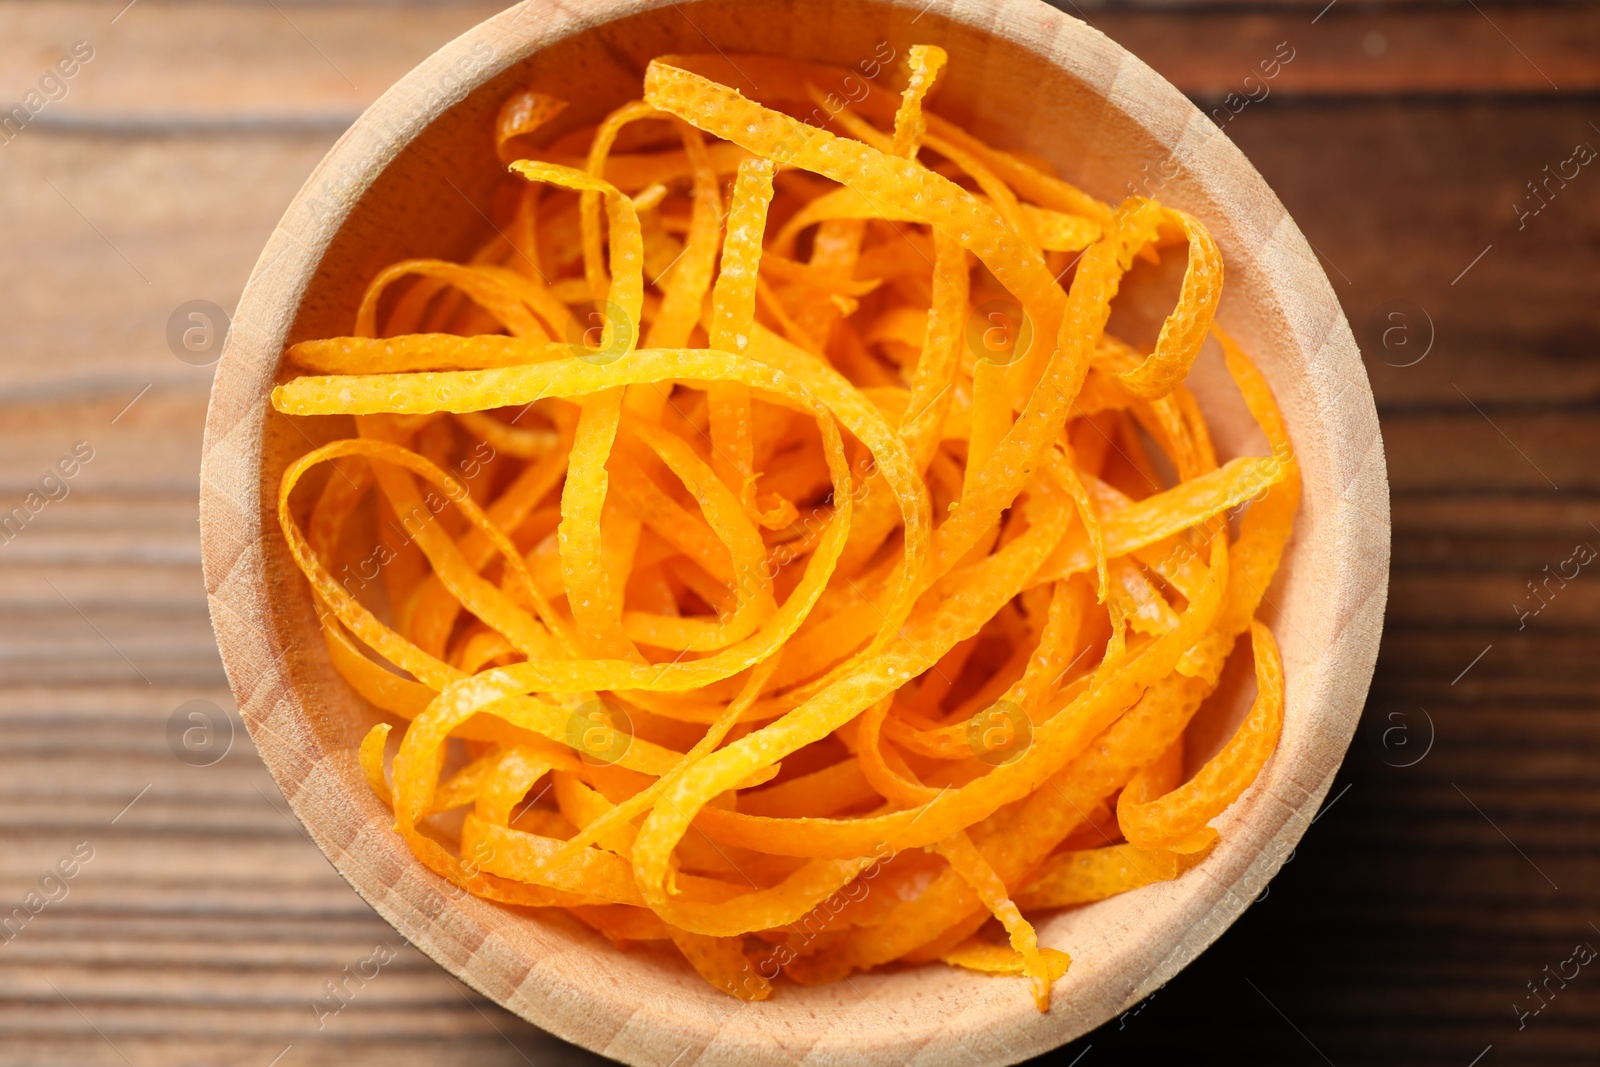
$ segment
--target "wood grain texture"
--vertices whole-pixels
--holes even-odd
[[[1322,2],[1305,4],[1254,5],[1242,15],[1235,4],[1194,4],[1163,18],[1151,18],[1150,8],[1135,4],[1111,4],[1075,12],[1072,3],[1060,4],[1134,51],[1211,112],[1229,92],[1266,101],[1274,95],[1364,97],[1426,94],[1509,95],[1595,92],[1600,76],[1593,58],[1600,45],[1600,13],[1588,5],[1423,3],[1380,5]],[[1288,61],[1261,66],[1275,57]]]
[[[540,1034],[403,946],[404,961],[319,1030],[310,1004],[327,982],[394,934],[301,837],[242,729],[228,757],[209,769],[178,764],[163,737],[168,715],[187,699],[232,706],[205,618],[196,524],[197,458],[210,370],[184,366],[167,351],[161,328],[178,302],[204,296],[230,309],[278,215],[339,131],[331,118],[303,124],[298,83],[321,58],[300,36],[263,34],[263,5],[143,0],[109,30],[121,2],[87,5],[84,25],[103,48],[61,107],[85,104],[76,129],[40,127],[0,150],[6,256],[0,258],[0,503],[9,508],[74,439],[104,446],[66,499],[0,553],[0,899],[13,905],[76,840],[108,848],[20,938],[0,945],[0,1065],[269,1064],[385,1064],[556,1064],[602,1061]],[[1563,559],[1600,513],[1592,492],[1553,491],[1455,390],[1456,383],[1499,422],[1503,410],[1569,413],[1566,428],[1600,423],[1600,308],[1588,283],[1600,270],[1600,186],[1578,185],[1518,232],[1511,197],[1598,118],[1585,98],[1526,95],[1456,57],[1449,38],[1423,41],[1429,63],[1462,71],[1461,86],[1398,100],[1363,94],[1368,57],[1343,51],[1354,88],[1335,97],[1276,91],[1227,127],[1319,251],[1367,359],[1394,483],[1394,584],[1368,715],[1322,815],[1263,899],[1160,993],[1043,1062],[1146,1063],[1193,1055],[1195,1032],[1214,1032],[1241,1063],[1465,1066],[1492,1045],[1479,1064],[1591,1064],[1600,1041],[1600,989],[1587,970],[1521,1031],[1510,1008],[1545,965],[1561,961],[1600,914],[1600,873],[1595,866],[1600,620],[1582,578],[1521,632],[1510,606],[1545,564]],[[1213,59],[1217,86],[1256,56],[1225,47],[1269,14],[1307,27],[1324,3],[1161,3],[1080,4],[1087,16],[1186,91],[1194,60]],[[485,6],[357,3],[316,5],[380,40],[396,77],[444,39],[482,19]],[[0,91],[16,98],[77,27],[37,19],[73,5],[0,1]],[[181,58],[186,16],[203,18],[234,61],[191,97],[161,83],[179,67],[118,46],[120,31],[159,17],[171,38],[141,44]],[[1367,319],[1400,298],[1427,309],[1438,338],[1422,363],[1367,345]],[[1436,743],[1415,767],[1387,767],[1366,736],[1398,704],[1431,712]],[[207,122],[122,126],[118,117],[204,106],[249,85],[248,108],[275,121],[233,128],[219,106]],[[1382,30],[1392,15],[1480,16],[1459,2],[1356,6],[1343,0],[1322,19]],[[1477,3],[1491,17],[1532,9],[1547,19],[1542,36],[1516,42],[1544,67],[1534,43],[1595,12],[1593,5]],[[147,286],[42,179],[66,175],[74,202],[119,244],[141,233]],[[437,8],[440,37],[406,47],[393,19]],[[1463,443],[1521,473],[1491,485],[1451,453]],[[141,64],[122,95],[88,108],[90,78]],[[1185,55],[1192,24],[1222,15],[1237,27]],[[1516,443],[1543,466],[1567,444],[1553,434]],[[144,641],[125,659],[94,631]],[[1299,30],[1297,64],[1312,59],[1319,36]],[[1428,413],[1459,415],[1412,434],[1405,424]],[[1449,283],[1490,240],[1496,246],[1455,288]],[[109,420],[153,379],[155,386],[113,427]],[[108,821],[148,783],[154,787],[113,826]],[[344,53],[313,32],[315,43],[343,66]],[[279,3],[298,25],[311,5]],[[154,418],[136,419],[145,403],[165,397]],[[80,602],[80,617],[39,576]],[[117,167],[143,159],[137,182]],[[1472,588],[1478,611],[1455,611]],[[1561,886],[1546,884],[1518,848]]]
[[[240,3],[223,0],[153,4],[143,0],[118,17],[128,0],[62,0],[46,4],[15,3],[7,8],[8,35],[0,43],[0,64],[20,76],[4,90],[17,96],[74,42],[84,41],[95,51],[62,99],[52,102],[36,119],[45,128],[114,131],[207,128],[240,131],[311,127],[337,134],[377,96],[440,45],[505,6],[491,3]]]
[[[1226,929],[1277,869],[1326,794],[1360,710],[1378,641],[1388,570],[1388,497],[1375,413],[1360,359],[1331,288],[1299,230],[1244,157],[1177,91],[1094,29],[1021,0],[972,0],[951,4],[739,2],[571,4],[537,0],[495,17],[420,65],[363,116],[322,163],[285,215],[245,290],[212,392],[201,478],[202,553],[220,648],[243,719],[290,804],[340,872],[399,930],[468,984],[561,1037],[630,1063],[902,1063],[1019,1062],[1094,1028],[1167,980]],[[1111,196],[1146,163],[1171,159],[1178,172],[1161,196],[1204,220],[1227,257],[1230,287],[1220,319],[1258,359],[1282,403],[1305,478],[1305,503],[1272,600],[1288,683],[1284,737],[1260,781],[1220,820],[1224,841],[1203,865],[1178,880],[1042,920],[1041,942],[1071,950],[1076,961],[1045,1015],[1003,984],[951,969],[915,968],[812,988],[785,987],[769,1002],[740,1005],[700,982],[683,962],[618,950],[559,916],[524,917],[454,892],[410,857],[353,758],[364,723],[358,702],[328,664],[304,583],[275,531],[275,489],[285,465],[308,448],[307,432],[266,406],[286,344],[345,331],[368,279],[385,264],[409,255],[456,256],[486,228],[479,208],[498,172],[485,135],[498,102],[515,86],[557,93],[584,84],[560,125],[590,121],[634,95],[651,56],[696,50],[707,39],[721,52],[774,52],[847,64],[882,40],[943,44],[952,61],[940,108],[1002,145],[1040,154],[1093,192]],[[1227,406],[1220,369],[1209,365],[1191,378],[1225,456],[1252,446],[1242,406]]]

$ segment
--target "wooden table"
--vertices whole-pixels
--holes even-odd
[[[1600,968],[1550,980],[1579,942],[1600,947],[1600,582],[1589,568],[1545,586],[1582,541],[1600,549],[1600,167],[1529,194],[1583,142],[1600,148],[1600,9],[1566,4],[1084,3],[1064,2],[1216,111],[1317,247],[1365,350],[1383,424],[1394,496],[1395,554],[1389,617],[1367,720],[1324,812],[1264,900],[1168,989],[1066,1050],[1059,1063],[1144,1063],[1209,1044],[1246,1063],[1591,1064],[1600,1059]],[[196,535],[197,460],[210,371],[176,359],[165,338],[170,314],[191,299],[231,306],[281,209],[343,126],[412,64],[493,9],[477,3],[0,2],[0,100],[17,103],[80,40],[94,51],[44,109],[0,148],[0,513],[20,504],[76,445],[80,459],[39,510],[0,535],[0,919],[64,860],[73,877],[41,885],[52,902],[0,940],[0,1064],[556,1064],[597,1062],[487,1003],[407,946],[347,888],[305,838],[240,729],[215,763],[175,757],[191,700],[232,707],[206,617]],[[386,945],[399,956],[334,1015],[315,1010],[330,983]],[[1243,79],[1283,43],[1294,55],[1265,86]]]

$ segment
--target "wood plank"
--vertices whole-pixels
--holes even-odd
[[[1568,532],[1584,538],[1584,529],[1594,532],[1591,523],[1600,524],[1600,501],[1568,494],[1560,496],[1547,493],[1525,494],[1460,494],[1411,492],[1395,497],[1392,504],[1398,547],[1401,534],[1409,537],[1430,534],[1446,537],[1467,534],[1501,537],[1555,537],[1564,542]]]
[[[1452,624],[1494,626],[1504,624],[1524,624],[1543,630],[1562,625],[1593,629],[1594,620],[1600,619],[1600,582],[1571,582],[1564,588],[1556,581],[1545,587],[1521,569],[1507,574],[1470,574],[1434,569],[1422,571],[1395,570],[1389,593],[1396,603],[1387,616],[1388,623],[1402,625]],[[1540,589],[1538,596],[1529,591],[1528,581]]]
[[[1468,487],[1496,492],[1558,490],[1591,495],[1600,490],[1600,472],[1591,460],[1600,448],[1600,418],[1592,408],[1530,410],[1484,405],[1479,400],[1481,411],[1468,406],[1410,413],[1389,413],[1383,422],[1385,444],[1391,457],[1391,484],[1396,492],[1459,490]]]
[[[1056,5],[1088,21],[1147,62],[1209,110],[1220,107],[1225,118],[1240,104],[1223,98],[1230,93],[1266,101],[1278,96],[1391,96],[1399,94],[1551,94],[1592,92],[1600,86],[1600,14],[1591,7],[1534,3],[1514,4],[1332,5],[1324,3],[1273,6],[1200,4],[1154,16],[1151,11],[1079,9],[1067,1]]]
[[[141,0],[117,17],[128,0],[58,0],[47,5],[9,0],[0,9],[7,32],[0,41],[0,67],[23,74],[6,91],[18,93],[78,40],[88,41],[95,55],[70,82],[66,97],[42,110],[36,123],[42,127],[272,128],[295,124],[337,133],[404,74],[444,44],[503,7],[492,3],[292,3],[270,4]]]
[[[1600,267],[1600,176],[1587,169],[1520,230],[1513,206],[1545,168],[1566,160],[1579,140],[1600,146],[1600,132],[1589,126],[1592,109],[1576,99],[1539,102],[1358,102],[1265,106],[1242,114],[1227,130],[1269,182],[1319,252],[1363,350],[1380,405],[1439,403],[1467,406],[1456,386],[1482,406],[1502,401],[1567,403],[1600,397],[1600,377],[1592,354],[1600,337],[1600,312],[1585,281]],[[1381,347],[1390,312],[1401,312],[1407,333],[1392,335],[1393,350]],[[1418,363],[1418,350],[1397,345],[1406,338],[1429,353]]]
[[[177,359],[166,340],[167,320],[182,303],[207,299],[231,314],[236,297],[279,215],[335,137],[334,131],[271,136],[219,135],[177,139],[153,136],[106,139],[36,129],[3,148],[8,180],[0,184],[0,209],[7,213],[10,254],[0,266],[0,282],[31,310],[6,329],[0,372],[0,402],[53,401],[99,395],[119,401],[104,414],[107,421],[146,386],[157,392],[182,391],[205,400],[212,370]]]

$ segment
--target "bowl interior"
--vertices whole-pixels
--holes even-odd
[[[316,839],[358,891],[421,947],[483,992],[559,1035],[630,1063],[785,1062],[813,1055],[826,1062],[1015,1062],[1095,1027],[1166,980],[1223,931],[1281,865],[1331,781],[1360,710],[1376,649],[1387,571],[1387,491],[1370,390],[1338,303],[1297,228],[1240,153],[1177,91],[1099,33],[1032,0],[959,4],[800,0],[547,2],[512,8],[441,51],[383,98],[333,150],[287,214],[248,288],[219,375],[207,434],[204,511],[207,576],[220,641],[241,708],[269,765]],[[1002,147],[1032,153],[1103,199],[1144,192],[1202,218],[1225,253],[1227,282],[1219,320],[1256,357],[1284,408],[1305,480],[1304,505],[1268,610],[1283,651],[1289,693],[1283,743],[1259,782],[1218,823],[1223,841],[1207,861],[1181,878],[1043,920],[1040,940],[1075,957],[1048,1016],[1036,1013],[1021,983],[934,966],[872,974],[823,988],[782,985],[770,1002],[744,1006],[709,988],[683,962],[646,950],[625,953],[561,913],[518,913],[461,895],[415,863],[362,779],[353,754],[371,714],[329,665],[305,585],[276,532],[276,487],[285,465],[319,439],[350,433],[342,419],[292,425],[264,404],[286,343],[349,333],[362,290],[380,268],[405,257],[461,258],[490,235],[489,205],[504,175],[488,136],[500,100],[528,86],[571,100],[555,132],[586,123],[639,94],[646,62],[659,54],[709,51],[778,53],[850,67],[914,43],[941,44],[952,59],[932,108]],[[1214,351],[1205,353],[1192,378],[1224,457],[1264,449]],[[1133,330],[1158,322],[1175,289],[1171,265],[1133,283],[1117,311]],[[1250,693],[1239,687],[1209,713],[1226,723],[1240,715]]]

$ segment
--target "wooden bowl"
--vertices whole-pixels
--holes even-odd
[[[204,444],[201,513],[205,572],[215,630],[240,711],[261,754],[313,838],[357,891],[411,940],[469,985],[554,1034],[630,1064],[1012,1063],[1060,1045],[1123,1011],[1172,977],[1242,913],[1288,856],[1328,789],[1357,722],[1378,648],[1390,550],[1385,462],[1371,392],[1353,338],[1329,283],[1293,220],[1237,148],[1177,90],[1099,32],[1034,0],[533,0],[496,16],[435,54],[382,97],[337,143],[285,214],[249,281],[215,379]],[[995,143],[1037,154],[1104,199],[1146,191],[1201,218],[1225,252],[1227,285],[1218,320],[1256,356],[1285,411],[1306,484],[1295,536],[1269,600],[1289,683],[1282,745],[1255,786],[1217,822],[1223,839],[1211,857],[1181,878],[1042,920],[1040,940],[1075,958],[1048,1014],[1037,1013],[1021,982],[937,965],[893,970],[811,989],[783,983],[769,1002],[744,1005],[712,989],[680,961],[647,951],[623,952],[561,913],[519,913],[463,895],[416,863],[357,768],[356,746],[371,713],[330,667],[307,589],[278,532],[274,504],[281,471],[320,431],[272,413],[267,402],[287,343],[348,333],[361,289],[380,267],[406,256],[460,257],[489,234],[482,208],[503,171],[490,150],[491,121],[501,98],[528,83],[570,100],[573,125],[639,94],[646,61],[660,53],[773,52],[855,66],[881,44],[940,43],[952,60],[934,107]],[[1261,449],[1261,440],[1212,355],[1191,376],[1225,456]]]

